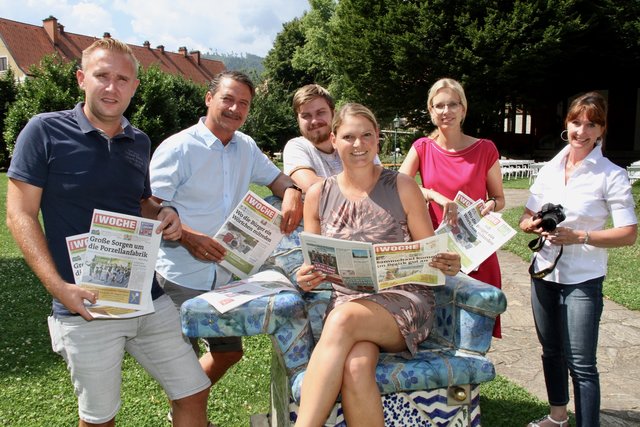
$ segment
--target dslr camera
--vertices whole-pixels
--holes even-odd
[[[534,215],[534,219],[542,219],[539,225],[543,230],[547,232],[551,232],[555,230],[558,224],[565,220],[566,217],[564,213],[564,209],[562,205],[558,204],[547,203],[542,206],[541,210]]]

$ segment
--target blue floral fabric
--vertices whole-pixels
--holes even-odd
[[[454,385],[477,384],[492,380],[495,376],[494,365],[485,355],[490,348],[494,319],[506,309],[506,298],[501,290],[460,273],[453,277],[447,277],[445,286],[434,288],[436,301],[434,325],[429,338],[420,345],[420,350],[414,358],[409,360],[393,354],[382,353],[377,367],[376,376],[381,394],[386,395],[398,392],[414,392],[444,388]],[[331,295],[329,284],[315,292],[286,292],[258,298],[242,306],[222,314],[202,299],[196,298],[186,301],[181,308],[182,328],[185,336],[196,337],[270,335],[274,344],[274,363],[279,364],[271,370],[287,376],[281,379],[287,385],[289,398],[281,396],[283,406],[287,400],[299,401],[302,378],[313,347],[321,333],[324,314]],[[263,268],[283,272],[295,285],[295,273],[302,262],[297,231],[283,239]]]

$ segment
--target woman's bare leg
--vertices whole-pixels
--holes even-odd
[[[376,380],[375,373],[380,351],[378,346],[370,342],[359,342],[353,347],[346,360],[341,392],[342,396],[342,406],[348,427],[384,427],[384,419],[382,403]]]
[[[393,316],[377,303],[364,300],[357,300],[342,304],[334,309],[326,319],[320,339],[313,352],[302,383],[301,400],[296,427],[315,427],[323,425],[342,387],[345,363],[354,346],[361,342],[370,342],[389,351],[395,352],[406,349],[406,345]],[[377,365],[377,353],[375,363]]]

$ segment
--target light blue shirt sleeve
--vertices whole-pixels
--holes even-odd
[[[260,149],[252,138],[238,131],[226,146],[208,130],[201,119],[197,124],[174,135],[163,142],[155,151],[151,163],[151,183],[154,196],[166,201],[177,208],[182,222],[197,232],[212,236],[219,230],[225,220],[247,192],[250,184],[270,185],[281,172]],[[165,278],[187,288],[209,291],[215,278],[215,286],[226,285],[231,275],[215,263],[201,261],[195,258],[179,243],[162,241],[155,269]]]

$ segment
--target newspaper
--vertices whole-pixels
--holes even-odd
[[[313,265],[315,269],[326,274],[326,280],[359,292],[374,293],[390,287],[408,283],[432,286],[444,285],[445,277],[441,270],[429,266],[430,261],[435,254],[447,251],[447,236],[433,236],[420,241],[376,244],[338,239],[302,232],[300,236],[302,251],[305,263]]]
[[[75,284],[80,284],[84,263],[86,249],[89,233],[83,233],[81,234],[67,237],[66,240],[69,257],[71,262],[73,271]],[[129,309],[97,304],[93,305],[88,305],[87,308],[94,318],[128,318],[135,317],[154,312],[154,307],[151,300],[149,305],[140,309]]]
[[[213,237],[228,250],[223,261],[218,264],[240,278],[246,278],[257,272],[262,265],[279,243],[283,236],[280,227],[282,216],[281,212],[251,191],[248,191],[216,234]]]
[[[480,215],[485,203],[481,200],[475,201],[462,192],[458,192],[454,200],[458,206],[458,222],[457,226],[451,226],[444,221],[440,225],[436,231],[437,235],[444,234],[449,235],[449,249],[461,255],[461,271],[467,274],[477,269],[479,265],[495,252],[517,233],[498,213],[492,212],[484,216]]]
[[[155,232],[160,223],[160,221],[95,209],[93,215],[90,230],[86,239],[86,246],[79,286],[97,293],[97,306],[89,306],[90,310],[107,316],[125,314],[140,315],[153,309],[153,303],[151,299],[151,289],[161,235]],[[119,313],[115,308],[136,310],[138,313],[129,312]],[[72,251],[72,263],[75,256]],[[79,246],[76,241],[75,247]]]
[[[230,310],[262,296],[275,294],[284,291],[297,291],[295,287],[286,276],[276,271],[266,270],[255,274],[248,278],[237,281],[215,290],[204,293],[197,297],[205,300],[219,312],[224,313]]]

